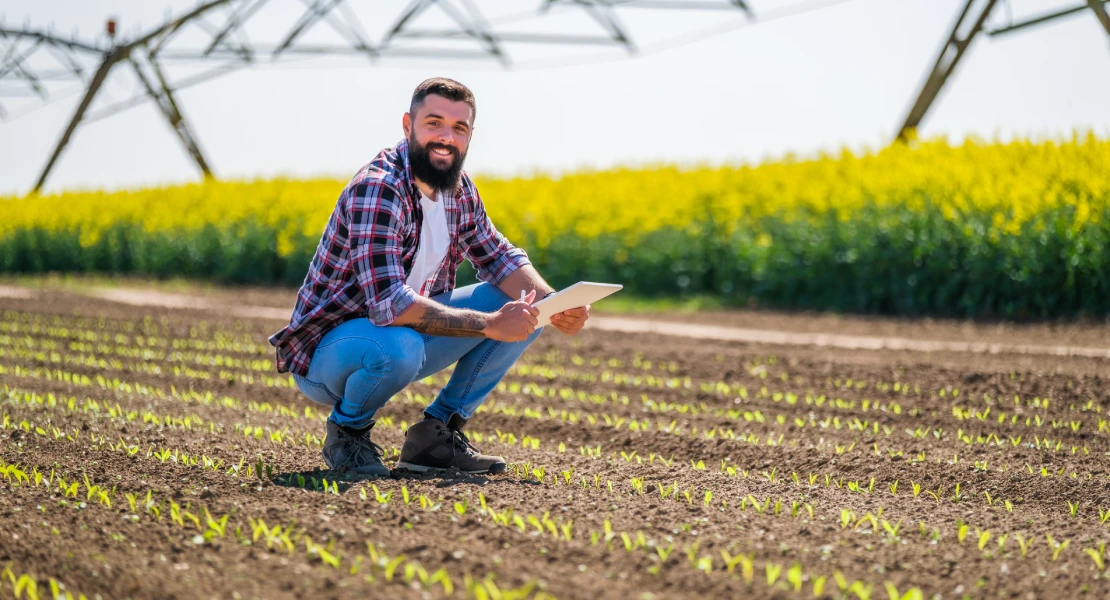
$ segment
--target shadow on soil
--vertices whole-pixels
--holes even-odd
[[[270,477],[270,482],[277,486],[295,488],[324,493],[344,494],[352,487],[361,482],[370,482],[389,479],[419,481],[434,483],[436,487],[444,488],[463,484],[480,485],[539,485],[539,482],[531,479],[521,480],[508,473],[489,475],[469,475],[457,472],[416,473],[405,470],[394,469],[388,478],[382,477],[346,475],[323,469],[314,469],[297,472],[278,473]]]
[[[353,485],[360,481],[367,480],[372,478],[361,478],[347,477],[329,470],[314,469],[304,471],[274,474],[269,480],[276,486],[296,488],[325,493],[331,492],[339,494],[344,493]]]

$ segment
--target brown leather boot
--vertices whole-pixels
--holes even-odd
[[[484,455],[471,443],[462,431],[467,422],[456,413],[452,415],[447,424],[439,420],[426,415],[425,419],[412,425],[406,432],[397,469],[406,469],[413,472],[423,473],[433,469],[456,469],[463,474],[477,474],[498,473],[505,472],[506,464],[504,458],[497,456]]]
[[[325,462],[329,468],[339,473],[367,476],[390,477],[390,471],[382,462],[383,451],[381,447],[371,441],[370,432],[374,425],[373,420],[365,429],[357,430],[338,425],[329,419],[327,423],[327,433],[322,451]]]

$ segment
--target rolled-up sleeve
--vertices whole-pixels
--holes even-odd
[[[471,187],[473,207],[473,226],[460,232],[466,249],[466,258],[476,269],[478,279],[498,286],[510,274],[523,266],[531,263],[525,251],[512,245],[495,227],[487,215],[482,202],[475,189]]]
[[[389,325],[416,301],[417,293],[405,283],[402,240],[402,203],[394,188],[382,181],[368,180],[348,187],[349,225],[349,246],[356,279],[366,298],[369,321],[379,326]]]

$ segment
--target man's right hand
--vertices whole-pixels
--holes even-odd
[[[483,334],[488,338],[504,342],[514,342],[523,341],[537,329],[539,310],[531,305],[536,296],[536,290],[531,290],[522,301],[512,301],[506,304],[489,318],[486,326],[483,330]]]

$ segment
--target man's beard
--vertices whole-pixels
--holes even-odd
[[[439,192],[455,193],[460,183],[462,167],[466,154],[460,154],[457,148],[434,143],[430,143],[424,146],[419,145],[413,135],[409,137],[409,157],[411,167],[414,177],[427,184]],[[432,150],[438,148],[447,149],[453,156],[450,167],[442,169],[434,165],[431,154]]]

